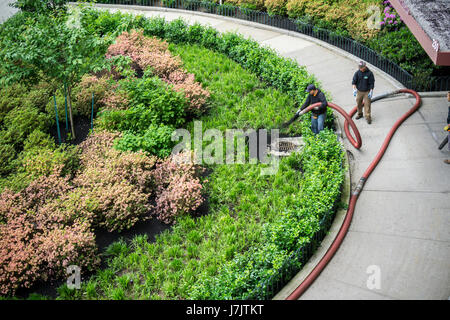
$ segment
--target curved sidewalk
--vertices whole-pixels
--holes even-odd
[[[445,96],[424,95],[421,108],[406,121],[395,134],[382,160],[367,182],[356,206],[355,213],[349,232],[339,250],[318,278],[300,299],[450,299],[450,166],[443,163],[450,155],[446,150],[440,151],[436,148],[446,135],[442,129],[446,122],[448,106]],[[348,111],[355,105],[351,87],[351,80],[359,59],[318,40],[276,28],[241,20],[186,11],[160,8],[97,5],[112,11],[118,10],[150,16],[161,16],[171,20],[181,17],[191,24],[197,22],[210,25],[220,31],[236,31],[276,50],[283,56],[295,59],[320,81],[324,90],[331,94],[333,101]],[[373,159],[394,122],[414,105],[414,99],[407,96],[398,96],[374,103],[372,107],[372,124],[368,125],[363,119],[356,121],[364,143],[360,150],[355,150],[344,136],[344,143],[349,155],[352,188]],[[399,83],[386,74],[375,68],[371,68],[376,76],[374,96],[400,88]],[[284,299],[299,283],[300,272],[274,299]],[[375,274],[373,270],[379,270],[379,287],[370,286]]]

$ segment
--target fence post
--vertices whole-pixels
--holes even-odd
[[[66,134],[69,130],[68,123],[67,100],[67,91],[66,84],[64,81],[64,88],[65,104],[65,114],[66,130]]]
[[[92,101],[91,116],[91,129],[93,132],[93,124],[94,108],[94,93],[92,93]]]
[[[57,109],[56,97],[54,94],[54,105],[56,118],[57,132],[59,144],[61,144],[61,136],[60,132],[59,121]]]

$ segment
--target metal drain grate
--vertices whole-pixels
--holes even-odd
[[[278,146],[278,151],[285,152],[293,150],[297,147],[297,145],[291,142],[287,141],[279,141]]]
[[[268,147],[269,151],[268,151],[271,155],[283,157],[288,156],[293,152],[299,152],[303,148],[304,144],[302,137],[283,137],[274,139]]]

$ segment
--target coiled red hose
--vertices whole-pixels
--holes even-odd
[[[401,124],[419,108],[421,104],[421,99],[418,93],[409,89],[400,89],[389,94],[383,95],[381,98],[400,93],[408,93],[413,95],[416,99],[414,106],[400,118],[396,121],[386,137],[379,151],[371,163],[362,176],[355,190],[351,196],[349,206],[343,223],[333,242],[325,254],[320,261],[305,279],[285,300],[297,300],[316,279],[332,258],[342,243],[344,238],[347,233],[351,223],[356,203],[367,179],[381,160],[394,134]],[[351,119],[356,112],[356,107],[348,114],[341,108],[331,103],[327,104],[343,115],[345,119],[344,129],[347,137],[355,148],[359,149],[362,143],[360,135],[358,130],[352,119]],[[349,125],[355,134],[356,140],[351,137]],[[309,111],[320,104],[320,102],[305,109]]]

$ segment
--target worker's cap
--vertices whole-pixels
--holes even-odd
[[[316,88],[314,84],[309,84],[306,89],[306,92],[310,92],[312,90],[316,90]]]
[[[359,68],[362,68],[366,66],[366,62],[364,61],[360,61],[359,64]]]

